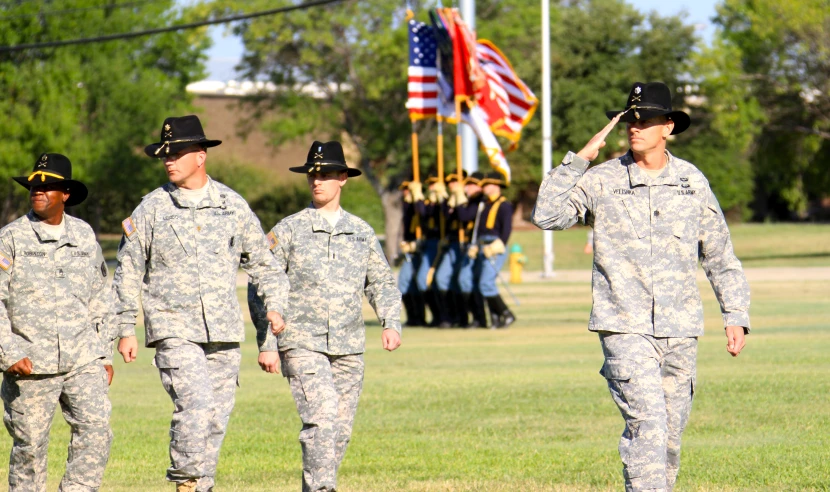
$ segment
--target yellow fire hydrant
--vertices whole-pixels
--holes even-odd
[[[510,249],[509,259],[510,279],[510,283],[515,284],[523,283],[521,277],[523,266],[527,261],[527,256],[523,254],[521,246],[518,244],[513,244]]]

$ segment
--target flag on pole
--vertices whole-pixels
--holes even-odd
[[[479,40],[476,44],[476,54],[487,81],[476,94],[476,101],[483,110],[488,123],[493,132],[508,139],[512,142],[511,149],[515,147],[520,139],[523,127],[531,120],[539,101],[523,81],[518,77],[506,56],[491,42],[487,40]]]
[[[487,155],[492,168],[503,175],[507,184],[509,184],[511,179],[511,173],[509,165],[505,157],[501,147],[496,137],[487,122],[486,117],[482,109],[477,105],[472,105],[469,110],[462,114],[462,121],[472,127],[478,137],[480,145]]]
[[[437,80],[438,70],[436,65],[437,53],[437,46],[433,28],[422,22],[418,22],[413,19],[408,22],[409,38],[408,95],[406,106],[409,111],[411,121],[436,117],[438,105]]]

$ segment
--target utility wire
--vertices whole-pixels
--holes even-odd
[[[345,0],[313,0],[302,4],[246,14],[185,24],[128,33],[123,33],[86,38],[38,43],[21,44],[8,46],[0,46],[0,53],[16,52],[31,49],[55,47],[103,42],[133,38],[206,26],[226,23],[277,14],[340,2]]]
[[[0,16],[0,20],[44,16],[66,14],[84,11],[95,10],[130,8],[160,1],[158,0],[145,0],[133,2],[91,6],[57,10],[48,10],[35,12],[15,14]]]

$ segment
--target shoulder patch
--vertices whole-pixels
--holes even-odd
[[[272,250],[279,244],[279,242],[274,232],[270,231],[267,235],[267,238],[269,249]]]
[[[129,238],[136,230],[130,216],[123,221],[122,222],[122,227],[126,236]]]
[[[12,265],[13,264],[12,260],[8,258],[0,252],[0,266],[4,271],[8,271],[8,270]]]

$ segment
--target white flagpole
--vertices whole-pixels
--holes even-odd
[[[462,155],[463,169],[470,173],[478,171],[478,151],[479,149],[478,140],[474,130],[468,125],[463,125],[459,124],[462,140]],[[460,0],[460,11],[462,18],[472,33],[475,29],[475,0]],[[460,115],[457,116],[460,121]]]
[[[552,170],[552,136],[551,113],[551,99],[550,88],[551,84],[550,63],[550,17],[549,0],[542,0],[542,92],[542,156],[543,160],[542,167],[542,180]],[[543,234],[543,277],[554,277],[554,244],[553,231],[545,230]]]

